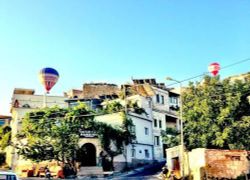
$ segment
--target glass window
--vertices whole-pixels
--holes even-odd
[[[163,121],[159,120],[159,128],[162,128],[162,122]]]
[[[157,127],[157,119],[154,119],[154,127]]]
[[[160,95],[158,94],[156,94],[156,102],[159,103],[160,103]]]
[[[0,126],[5,124],[5,121],[4,120],[0,120]]]
[[[135,157],[136,155],[136,151],[133,147],[133,149],[131,149],[131,157]]]
[[[164,97],[165,96],[161,95],[161,104],[164,104]]]
[[[148,149],[145,149],[145,157],[147,158],[151,157],[149,155],[149,153]]]
[[[170,103],[174,104],[178,104],[178,98],[176,97],[170,97]]]
[[[7,175],[3,174],[3,176],[1,173],[0,178],[0,180],[16,180],[17,179],[15,175]]]
[[[154,139],[154,143],[157,147],[158,146],[160,145],[160,141],[159,136],[155,136]]]
[[[145,135],[148,135],[149,134],[149,130],[146,126],[145,128]]]

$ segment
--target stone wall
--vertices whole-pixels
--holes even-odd
[[[116,96],[119,92],[119,88],[115,84],[99,83],[92,83],[90,84],[84,84],[83,87],[83,97],[86,98],[95,98],[99,96],[106,95],[112,95],[116,94]]]
[[[185,152],[184,159],[184,172],[185,176],[192,176],[193,180],[210,179],[236,179],[237,177],[246,175],[250,173],[250,165],[249,156],[250,152],[243,150],[227,150],[213,149],[197,148],[189,152]],[[173,159],[178,157],[180,161],[180,166],[181,168],[180,147],[181,146],[177,146],[172,148],[166,149],[167,155],[167,164],[169,169],[173,171]]]
[[[247,151],[241,150],[224,150],[206,149],[205,155],[206,163],[206,168],[205,166],[207,176],[209,177],[224,178],[236,178],[241,175],[248,174],[249,172],[249,162],[247,158]]]

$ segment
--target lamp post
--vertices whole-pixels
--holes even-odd
[[[181,174],[183,179],[184,175],[184,141],[183,126],[183,113],[182,98],[182,82],[174,79],[170,77],[166,77],[166,80],[177,82],[179,85],[180,90],[180,94],[179,99],[180,99],[179,103],[180,107],[180,113],[179,117],[180,123],[180,131],[181,135],[180,133],[181,145],[180,151],[181,163]]]

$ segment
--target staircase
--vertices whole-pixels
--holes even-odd
[[[101,176],[103,175],[103,171],[102,167],[96,166],[88,166],[84,167],[81,167],[78,173],[77,172],[77,176]]]

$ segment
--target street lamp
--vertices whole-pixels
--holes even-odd
[[[180,97],[180,104],[179,102],[180,108],[180,113],[179,117],[180,123],[180,127],[181,135],[180,133],[181,145],[180,151],[181,163],[181,173],[183,178],[184,176],[184,142],[183,127],[183,113],[182,98],[182,82],[174,79],[170,77],[166,77],[166,80],[177,82],[179,85],[180,90],[180,94],[179,99]]]

